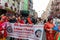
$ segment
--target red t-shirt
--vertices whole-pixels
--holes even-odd
[[[20,24],[24,24],[24,20],[20,20]]]
[[[29,24],[32,24],[32,22],[30,18],[28,16],[27,20]]]
[[[4,32],[3,36],[6,37],[7,35],[6,29],[2,29],[4,28],[2,27],[4,23],[5,22],[0,21],[0,34],[2,34],[1,31],[4,30]]]
[[[24,20],[19,20],[19,18],[17,22],[21,23],[19,24],[24,24]]]

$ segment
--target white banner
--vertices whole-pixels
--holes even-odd
[[[17,23],[13,24],[15,23],[7,23],[7,32],[9,37],[12,37],[22,39],[35,40],[42,40],[43,32],[43,25],[32,25],[24,24],[24,25]]]

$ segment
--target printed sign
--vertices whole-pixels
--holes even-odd
[[[8,25],[7,28],[7,32],[9,37],[12,37],[21,39],[34,40],[42,40],[43,32],[43,25],[32,25],[24,24],[14,23],[16,24],[11,23],[10,24],[6,24]],[[10,31],[9,32],[9,30],[10,30]]]

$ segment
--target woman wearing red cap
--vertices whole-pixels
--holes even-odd
[[[49,18],[47,23],[45,23],[44,27],[46,34],[46,40],[54,40],[54,37],[55,31],[52,30],[52,29],[54,26],[53,22],[53,18]]]

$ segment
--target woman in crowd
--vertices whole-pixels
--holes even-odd
[[[55,25],[53,23],[53,18],[49,18],[47,23],[45,23],[44,27],[46,34],[46,39],[49,40],[54,40],[55,31],[52,30],[52,29]]]
[[[7,34],[6,30],[6,26],[4,25],[5,19],[4,21],[5,17],[1,17],[3,18],[0,18],[0,40],[6,40]]]
[[[17,23],[24,24],[24,18],[19,16],[17,19]]]

